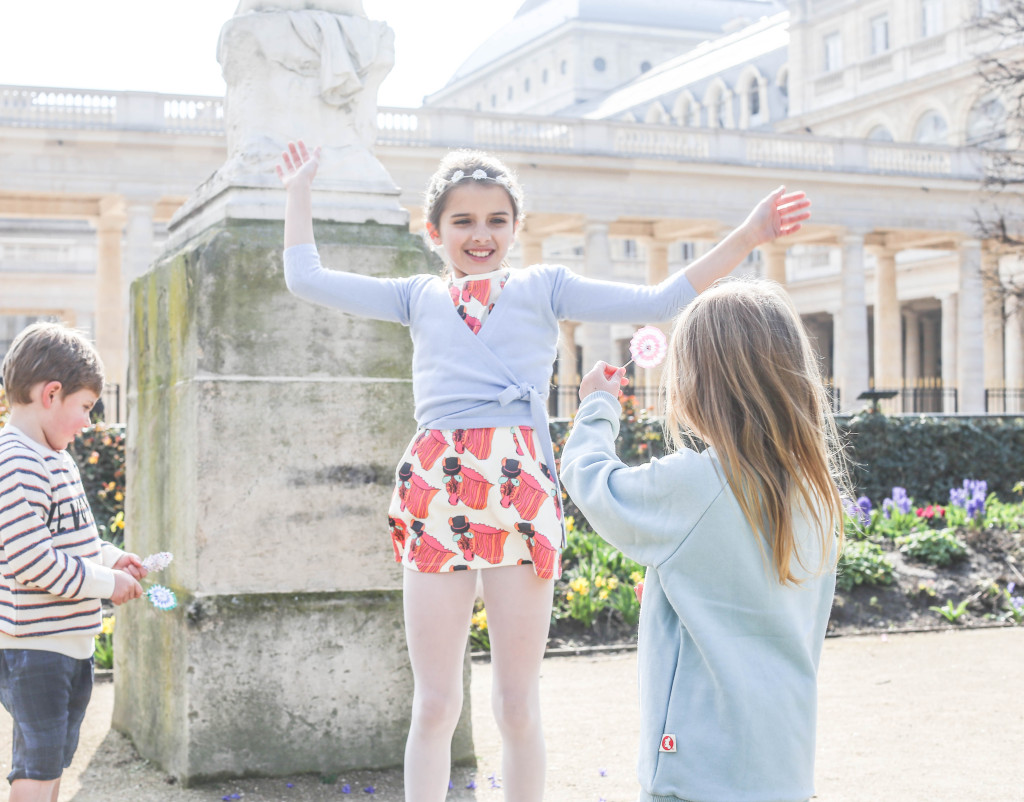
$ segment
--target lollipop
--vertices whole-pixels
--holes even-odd
[[[630,341],[629,349],[632,358],[622,368],[626,367],[634,361],[639,367],[648,369],[656,367],[661,364],[667,352],[667,338],[662,330],[654,326],[644,326],[636,331]],[[613,367],[609,367],[605,369],[606,377],[611,378],[618,369]]]
[[[636,331],[630,342],[629,350],[633,361],[641,368],[654,368],[661,364],[667,352],[668,343],[664,331],[654,326],[644,326]]]

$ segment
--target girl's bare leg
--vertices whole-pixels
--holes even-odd
[[[463,698],[463,663],[476,593],[477,571],[452,572],[444,574],[427,574],[405,569],[403,583],[405,627],[414,680],[412,719],[405,752],[405,799],[409,802],[441,802],[447,795],[451,758],[451,741],[461,713]]]
[[[490,638],[493,683],[492,705],[502,740],[502,783],[506,799],[516,802],[539,802],[544,795],[546,756],[540,710],[539,685],[541,665],[546,645],[551,613],[554,581],[539,579],[529,564],[489,569],[481,572]]]

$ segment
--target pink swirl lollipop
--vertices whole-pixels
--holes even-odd
[[[623,367],[624,368],[634,361],[640,368],[650,369],[658,366],[664,360],[668,345],[666,336],[660,329],[654,326],[644,326],[637,330],[631,339],[629,347],[631,358]],[[615,373],[617,368],[610,366],[604,369],[605,376],[610,379]]]
[[[629,348],[632,359],[639,367],[647,369],[657,367],[665,359],[668,344],[664,331],[654,326],[644,326],[636,331],[631,339]]]

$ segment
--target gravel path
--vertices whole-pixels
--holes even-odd
[[[828,639],[821,669],[816,799],[831,802],[925,802],[1024,802],[1024,702],[1020,693],[1024,661],[1024,628]],[[548,658],[543,665],[543,707],[549,754],[547,802],[629,802],[635,798],[634,758],[637,723],[634,653],[599,656]],[[66,774],[59,800],[66,802],[211,802],[237,793],[244,802],[322,802],[351,799],[402,802],[400,772],[351,774],[328,786],[310,777],[246,780],[187,790],[170,783],[159,769],[139,759],[123,737],[109,731],[113,685],[97,685],[75,762]],[[456,770],[450,800],[464,802],[504,799],[488,775],[500,776],[499,743],[489,712],[490,665],[473,665],[473,721],[479,768]],[[10,722],[0,709],[0,764],[7,773],[10,751]]]

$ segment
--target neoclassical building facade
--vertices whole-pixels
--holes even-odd
[[[651,283],[683,267],[740,222],[756,201],[780,184],[806,190],[814,202],[812,223],[785,245],[765,247],[738,270],[785,282],[817,346],[839,410],[856,409],[867,389],[897,390],[890,411],[1019,412],[1024,385],[1021,315],[986,276],[1016,273],[1018,258],[979,238],[975,223],[989,148],[1017,146],[1002,135],[1008,101],[985,92],[978,75],[978,56],[1003,46],[978,31],[972,20],[997,8],[999,0],[706,0],[684,4],[598,0],[529,0],[418,109],[380,109],[377,154],[398,185],[414,231],[422,228],[421,192],[438,159],[450,148],[468,146],[497,152],[518,171],[527,191],[527,219],[512,256],[523,265],[558,261],[590,276]],[[126,287],[159,254],[176,209],[225,159],[222,99],[21,86],[0,89],[0,352],[27,321],[50,316],[90,330],[117,385],[125,374]],[[566,325],[554,376],[553,411],[571,413],[577,373],[598,358],[621,362],[633,326]],[[658,377],[644,374],[634,381],[651,388]]]

